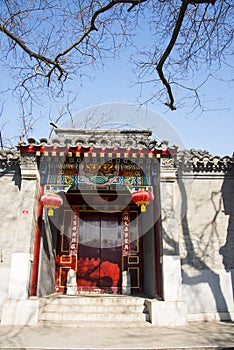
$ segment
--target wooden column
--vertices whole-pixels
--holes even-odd
[[[32,267],[31,279],[30,290],[30,296],[36,296],[37,294],[38,276],[39,266],[40,248],[41,234],[41,230],[43,211],[43,204],[41,200],[41,196],[43,195],[44,191],[44,187],[41,187],[40,190],[38,207],[37,220],[35,237],[34,244],[34,253]]]
[[[154,201],[154,211],[157,219],[155,223],[154,224],[154,238],[155,260],[155,282],[156,298],[161,299],[163,299],[163,295],[162,270],[162,256],[161,258],[162,253],[161,232],[161,216],[160,211],[161,213],[160,204],[160,192],[159,188],[155,186],[154,189],[155,198]]]

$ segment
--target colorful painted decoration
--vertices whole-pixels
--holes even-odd
[[[148,190],[137,190],[139,191],[135,191],[132,195],[132,201],[139,206],[141,206],[141,212],[146,212],[146,206],[154,200],[154,196],[152,192]]]
[[[53,216],[53,210],[58,208],[62,206],[63,202],[62,197],[57,194],[53,193],[50,193],[42,195],[41,200],[45,208],[49,209],[48,212],[48,216]]]
[[[103,164],[93,163],[85,163],[80,165],[80,168],[79,173],[81,177],[86,183],[91,185],[95,185],[98,187],[106,187],[112,184],[117,178],[119,170],[119,168],[118,164],[115,164],[111,162],[107,162]]]

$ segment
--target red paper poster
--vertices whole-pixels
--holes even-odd
[[[70,255],[77,255],[78,245],[78,232],[79,214],[79,209],[77,209],[72,211],[71,220],[71,229],[70,246]]]

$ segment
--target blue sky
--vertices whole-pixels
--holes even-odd
[[[234,117],[234,94],[233,83],[228,82],[224,83],[212,80],[203,89],[204,98],[208,101],[213,101],[206,104],[212,109],[200,115],[199,110],[191,113],[191,109],[181,109],[171,112],[160,103],[156,104],[149,103],[143,106],[155,112],[158,117],[148,119],[143,117],[143,120],[135,120],[133,124],[148,128],[152,128],[155,136],[159,139],[165,139],[169,140],[170,144],[178,143],[176,138],[180,138],[185,147],[198,149],[207,150],[212,154],[222,156],[227,155],[232,156],[234,149],[233,135]],[[77,99],[73,107],[73,111],[74,115],[82,116],[79,112],[91,106],[109,103],[126,103],[133,104],[146,101],[151,91],[146,85],[142,92],[139,86],[135,84],[135,77],[127,60],[124,55],[117,59],[106,61],[103,69],[96,69],[90,74],[94,78],[85,78],[81,87],[79,82],[73,81],[68,84],[74,94],[77,93]],[[48,118],[49,112],[55,120],[58,114],[58,110],[53,103],[46,101],[43,107],[38,108],[36,117],[42,114],[43,118],[37,123],[35,130],[31,135],[37,138],[48,136],[50,129]],[[5,105],[3,120],[9,122],[5,129],[9,136],[15,132],[18,111],[17,106],[9,95]],[[123,114],[118,121],[122,122],[128,117]],[[8,84],[7,76],[5,78],[6,84]],[[60,104],[66,103],[66,101],[60,101]],[[164,126],[161,125],[164,120]],[[224,70],[223,77],[226,73]]]
[[[172,144],[177,142],[173,138],[170,132],[167,134],[171,126],[175,131],[176,136],[179,136],[186,148],[191,148],[207,150],[214,155],[232,155],[234,150],[234,93],[233,84],[226,82],[224,83],[212,80],[203,89],[204,98],[208,101],[206,105],[210,107],[210,111],[204,112],[200,115],[200,111],[196,111],[191,114],[191,109],[181,109],[171,112],[160,103],[156,104],[149,103],[145,106],[160,116],[168,126],[162,133],[160,122],[157,118],[154,120],[150,119],[140,123],[136,119],[135,124],[143,127],[152,128],[153,126],[154,135],[169,140]],[[84,109],[90,106],[114,102],[139,103],[139,96],[141,92],[140,87],[134,84],[135,78],[131,72],[130,66],[120,59],[106,64],[103,70],[97,71],[94,79],[90,81],[87,80],[82,88],[78,88],[79,92],[80,110]],[[146,86],[140,101],[143,102],[146,98],[149,91]],[[123,116],[122,120],[127,116]]]

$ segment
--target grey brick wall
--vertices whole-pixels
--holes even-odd
[[[181,261],[184,268],[194,267],[197,269],[202,269],[206,268],[213,269],[229,269],[234,268],[234,177],[228,176],[214,176],[213,177],[195,176],[190,189],[184,199],[185,210],[181,219],[179,242]]]
[[[12,171],[4,172],[4,175],[0,173],[0,281],[1,279],[0,288],[0,315],[1,313],[1,306],[3,301],[8,295],[8,286],[12,253],[15,241],[16,234],[17,228],[17,222],[19,214],[20,196],[20,172],[18,168],[17,168]]]
[[[1,257],[0,268],[5,267],[3,268],[10,267],[12,249],[14,244],[18,218],[19,214],[20,196],[20,190],[19,186],[20,180],[20,173],[18,168],[14,171],[3,175],[5,176],[0,176],[0,241]]]

